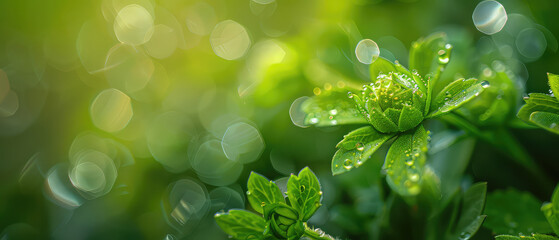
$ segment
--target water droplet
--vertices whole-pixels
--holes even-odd
[[[324,194],[322,193],[324,192],[320,191],[318,193],[320,196]]]
[[[466,240],[470,238],[471,234],[470,234],[466,232],[461,232],[459,238],[461,240]]]
[[[337,121],[335,120],[333,120],[329,123],[331,123],[331,125],[337,125]]]
[[[377,43],[370,39],[362,39],[357,45],[355,49],[355,53],[357,58],[361,63],[366,64],[372,64],[378,57],[380,53],[379,47],[378,47]]]
[[[483,88],[487,88],[490,87],[490,83],[487,81],[483,81],[481,84],[481,85]]]
[[[442,49],[440,51],[439,49],[438,56],[439,54],[438,60],[440,64],[447,64],[449,62],[450,58],[449,59],[450,53],[450,49],[446,50]]]
[[[494,34],[502,30],[506,23],[508,18],[504,7],[499,2],[495,1],[481,1],[476,7],[473,12],[472,16],[473,22],[476,28],[481,32],[490,35]]]
[[[335,109],[331,109],[333,110],[330,110],[330,114],[333,115],[337,115],[338,113],[339,112]]]
[[[352,165],[353,161],[350,159],[345,159],[344,162],[344,168],[348,170],[352,168],[353,167]]]
[[[318,118],[311,118],[310,121],[311,124],[315,124],[318,123],[319,119],[318,121]]]
[[[356,149],[359,151],[363,151],[364,149],[364,145],[361,143],[357,143],[356,145]]]
[[[406,158],[405,160],[405,164],[409,166],[412,166],[414,164],[414,160],[411,158]],[[409,154],[406,155],[409,156]]]

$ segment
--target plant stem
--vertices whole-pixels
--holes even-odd
[[[461,128],[480,139],[492,145],[504,153],[517,163],[528,170],[539,183],[542,189],[546,191],[553,188],[553,184],[550,178],[545,175],[545,173],[512,134],[505,127],[500,127],[492,131],[483,132],[476,126],[457,114],[451,113],[440,117],[441,120]]]
[[[327,234],[326,234],[320,230],[322,233],[317,232],[314,230],[306,226],[305,225],[305,229],[304,236],[308,237],[309,239],[318,240],[333,240],[336,239]]]

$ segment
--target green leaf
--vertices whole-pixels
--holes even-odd
[[[554,94],[554,95],[559,101],[559,75],[554,74],[550,73],[547,73],[548,77],[549,84],[551,89]]]
[[[346,90],[337,89],[337,90],[322,91],[317,95],[308,99],[302,103],[301,108],[306,115],[304,119],[304,125],[313,125],[318,127],[327,126],[331,126],[349,124],[365,124],[369,122],[358,111],[354,101],[348,97],[348,91]]]
[[[477,230],[483,221],[484,217],[481,218],[486,197],[487,183],[477,183],[469,188],[464,194],[462,208],[460,218],[457,225],[457,232],[464,232],[473,235]]]
[[[244,210],[231,210],[226,213],[218,213],[214,216],[217,223],[221,228],[224,232],[236,239],[244,240],[247,239],[265,239],[263,234],[266,225],[266,221],[262,217],[255,214],[251,212]]]
[[[423,120],[423,115],[422,111],[419,110],[413,106],[404,106],[402,109],[400,116],[399,115],[398,127],[400,131],[405,131],[410,129],[416,126],[422,122]]]
[[[306,167],[299,172],[298,176],[294,175],[291,175],[288,181],[287,188],[287,193],[291,206],[296,209],[299,213],[299,219],[304,222],[308,220],[321,205],[320,200],[321,202],[322,193],[320,188],[320,184],[315,174],[307,167]]]
[[[248,182],[247,187],[248,188],[247,197],[252,207],[259,213],[263,213],[263,206],[268,204],[277,203],[285,203],[285,200],[278,186],[272,181],[270,181],[261,175],[251,171]]]
[[[512,234],[538,232],[544,232],[546,233],[552,231],[544,216],[540,210],[541,202],[531,194],[528,192],[523,192],[513,189],[507,190],[498,190],[493,192],[488,195],[485,209],[485,213],[488,217],[484,225],[486,227],[490,229],[497,234]]]
[[[536,111],[531,114],[529,120],[533,123],[540,127],[556,134],[559,134],[559,114],[557,114],[546,112],[542,112]]]
[[[383,113],[377,110],[371,112],[371,117],[370,119],[371,123],[374,127],[376,129],[384,133],[387,133],[394,132],[398,131],[398,126],[386,115],[390,116],[392,111],[393,113],[395,109],[389,108]],[[396,116],[400,116],[399,112]]]
[[[457,239],[465,240],[469,239],[474,236],[474,235],[479,229],[487,216],[485,215],[481,215],[479,216],[478,216],[471,222],[462,229],[458,234]]]
[[[526,103],[524,106],[522,106],[517,114],[518,118],[526,122],[531,123],[530,117],[533,112],[547,112],[555,114],[559,114],[559,100],[546,94],[538,93],[531,93],[528,98],[524,99]]]
[[[431,111],[427,117],[432,118],[439,116],[443,114],[451,111],[458,108],[480,94],[488,85],[488,83],[477,79],[470,78],[466,80],[464,79],[459,79],[451,83],[444,88],[434,99],[431,108],[430,106]]]
[[[394,64],[388,60],[382,57],[378,57],[370,66],[370,76],[372,81],[375,82],[377,78],[380,74],[387,74],[390,72],[397,72],[396,68]]]
[[[372,154],[385,142],[394,136],[394,133],[388,134],[379,133],[371,126],[366,126],[357,129],[344,136],[344,139],[338,143],[336,147],[339,148],[334,155],[332,162],[332,171],[333,175],[336,175],[347,172],[359,166],[369,159]]]
[[[438,66],[439,51],[444,48],[447,43],[447,38],[445,33],[434,33],[425,38],[422,38],[414,42],[410,50],[409,65],[410,70],[416,70],[421,76],[426,77],[426,75],[432,73],[434,69]]]
[[[551,226],[555,234],[559,234],[559,184],[555,189],[553,194],[552,197],[551,203],[547,203],[543,205],[541,209],[547,219],[548,222]]]
[[[420,125],[413,130],[400,134],[388,151],[383,167],[387,174],[387,181],[391,188],[399,194],[404,196],[409,195],[417,195],[421,189],[420,185],[421,183],[423,170],[425,165],[426,158],[425,153],[427,151],[428,135],[423,126]]]
[[[527,236],[521,235],[523,236],[502,235],[496,236],[496,240],[559,240],[559,238],[554,237],[549,235],[540,234],[534,233],[536,234],[532,234],[532,236]]]

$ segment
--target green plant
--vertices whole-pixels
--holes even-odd
[[[542,240],[557,240],[559,238],[534,232],[541,232],[548,233],[553,232],[559,236],[559,184],[553,193],[551,202],[541,205],[541,212],[537,211],[539,203],[533,196],[528,193],[520,193],[510,189],[507,194],[498,193],[499,197],[495,196],[499,200],[490,200],[496,203],[495,206],[487,206],[488,210],[492,211],[494,216],[502,216],[504,221],[509,222],[494,222],[486,225],[495,232],[502,233],[508,229],[511,233],[520,231],[519,236],[509,235],[498,235],[495,239],[502,240],[514,240],[519,239]],[[511,219],[513,216],[517,221]]]
[[[244,210],[236,209],[230,210],[226,213],[216,213],[215,218],[217,223],[226,233],[236,239],[298,239],[304,236],[311,239],[322,239],[327,240],[333,238],[323,232],[319,229],[312,229],[308,227],[306,223],[321,205],[322,192],[319,181],[313,172],[307,167],[300,171],[298,175],[291,175],[287,184],[287,192],[282,193],[279,187],[273,182],[254,172],[251,173],[247,184],[248,189],[247,193],[247,197],[253,209],[262,215],[257,214]]]
[[[363,89],[357,95],[352,88],[335,89],[321,93],[306,101],[301,107],[306,114],[305,124],[320,126],[328,126],[344,124],[370,124],[350,132],[337,146],[338,150],[332,159],[332,173],[335,175],[347,172],[362,165],[376,151],[385,143],[394,138],[394,140],[386,156],[383,168],[387,175],[387,180],[392,189],[402,195],[415,195],[419,194],[428,149],[429,133],[423,126],[424,120],[440,117],[457,109],[480,94],[490,83],[473,78],[467,79],[462,78],[442,87],[441,91],[435,92],[439,79],[450,59],[452,47],[448,42],[445,34],[439,33],[414,42],[410,51],[410,71],[397,62],[395,64],[383,58],[379,58],[369,66],[372,83],[363,85]]]
[[[553,133],[559,134],[559,75],[548,73],[548,78],[551,95],[539,93],[531,93],[529,97],[525,97],[526,104],[518,111],[518,117],[524,121],[533,124]]]

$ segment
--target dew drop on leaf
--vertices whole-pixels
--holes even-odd
[[[348,170],[352,168],[353,167],[352,165],[353,161],[350,159],[345,159],[344,164],[344,168]]]
[[[469,239],[471,235],[469,233],[463,232],[461,233],[460,234],[459,239],[464,240]]]
[[[487,81],[483,81],[481,84],[481,85],[483,88],[487,88],[490,87],[490,83]]]
[[[356,149],[359,151],[363,151],[364,149],[364,145],[361,143],[357,143],[356,145]]]

